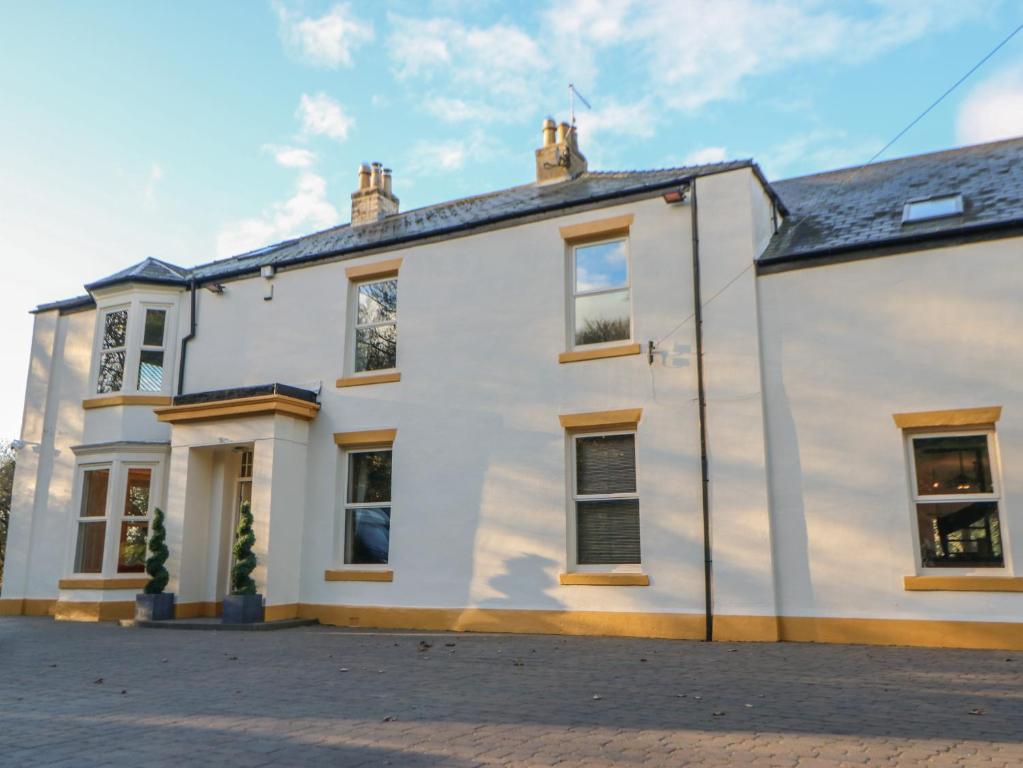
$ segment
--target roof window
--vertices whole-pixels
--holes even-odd
[[[904,205],[902,223],[906,224],[960,215],[963,213],[963,198],[961,194],[931,197],[927,199],[908,202]]]

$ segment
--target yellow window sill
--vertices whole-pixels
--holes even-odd
[[[121,406],[171,406],[172,398],[168,396],[156,395],[112,395],[86,399],[82,401],[82,409],[92,409]]]
[[[572,573],[560,573],[559,580],[561,585],[610,586],[649,586],[649,576],[641,573],[596,573],[574,572]]]
[[[336,380],[336,386],[339,388],[368,385],[393,382],[397,382],[401,380],[401,376],[400,371],[380,374],[370,375],[363,375],[343,377]]]
[[[108,590],[113,589],[143,589],[149,581],[149,577],[115,578],[86,578],[67,578],[58,580],[58,587],[63,590],[84,589]]]
[[[1023,577],[953,576],[904,576],[904,590],[909,591],[956,591],[979,592],[1023,592]]]
[[[324,575],[325,581],[350,581],[373,582],[393,582],[393,570],[325,570]]]
[[[638,355],[641,351],[641,343],[598,348],[597,349],[581,350],[560,353],[558,359],[559,363],[567,363],[625,356]]]

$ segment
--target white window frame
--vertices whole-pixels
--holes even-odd
[[[1011,574],[1011,542],[1005,512],[1005,500],[1002,492],[1001,467],[995,430],[991,428],[974,428],[960,429],[938,429],[906,430],[904,437],[904,446],[908,471],[912,538],[915,563],[918,575],[975,576],[1001,576]],[[997,505],[1003,563],[1002,567],[972,566],[924,566],[921,551],[917,505],[931,503],[962,503],[972,501],[994,501]],[[931,495],[919,493],[913,440],[919,438],[964,437],[986,435],[992,483],[992,493],[964,494],[939,494]]]
[[[131,363],[130,359],[131,335],[133,328],[132,308],[130,304],[121,304],[104,308],[98,315],[98,325],[96,335],[96,350],[94,368],[92,379],[92,394],[99,396],[115,396],[130,390]],[[124,356],[122,367],[122,376],[120,389],[107,392],[99,392],[99,378],[103,356],[107,354],[122,352]],[[123,346],[105,348],[104,343],[106,322],[109,315],[121,312],[126,312],[125,337]]]
[[[124,291],[109,298],[109,302],[97,306],[90,376],[90,397],[99,398],[138,394],[151,396],[158,395],[170,396],[172,392],[175,355],[173,342],[176,325],[176,302],[168,295],[155,292],[140,292],[136,290],[126,297]],[[122,310],[128,311],[126,336],[124,371],[121,390],[114,392],[98,393],[98,380],[102,353],[111,351],[102,348],[106,314]],[[160,391],[140,390],[137,386],[142,349],[163,350],[163,374]],[[163,347],[143,346],[145,314],[147,309],[161,310],[165,312]]]
[[[640,506],[640,563],[630,564],[578,564],[577,538],[577,501],[592,501],[626,499],[640,500],[639,449],[638,430],[632,429],[617,430],[576,432],[568,432],[568,501],[568,570],[572,572],[585,573],[643,573],[642,502]],[[628,493],[604,494],[579,494],[577,488],[577,439],[617,436],[619,435],[632,435],[635,442],[635,455],[636,491]]]
[[[348,375],[355,377],[370,376],[395,372],[399,370],[398,359],[399,350],[398,335],[400,298],[396,299],[395,316],[392,321],[381,321],[360,324],[358,320],[359,314],[359,292],[362,287],[374,284],[393,281],[396,285],[396,295],[400,297],[399,276],[396,274],[391,276],[350,281],[350,296],[348,316],[348,325],[351,330],[348,336],[348,343],[349,351],[346,355],[345,369]],[[356,370],[358,330],[379,327],[386,325],[394,325],[395,331],[395,361],[393,367],[360,371]]]
[[[146,454],[126,454],[101,456],[83,458],[76,467],[71,530],[66,558],[68,574],[72,577],[95,578],[137,578],[145,574],[137,572],[118,572],[120,533],[123,522],[147,523],[147,528],[151,524],[155,508],[162,505],[164,459],[162,455]],[[106,524],[101,572],[97,573],[84,573],[76,570],[77,562],[78,526],[81,521],[98,523],[101,519]],[[85,472],[97,469],[108,469],[110,473],[108,482],[106,506],[103,517],[81,517]],[[150,469],[149,507],[145,518],[124,515],[124,509],[129,469]]]
[[[340,451],[343,468],[341,475],[342,480],[340,497],[341,503],[335,522],[334,551],[333,558],[334,570],[354,570],[359,571],[372,570],[393,571],[392,530],[389,523],[393,522],[394,484],[394,456],[393,443],[383,445],[347,448]],[[384,507],[390,510],[388,534],[388,555],[386,563],[346,563],[346,554],[348,549],[347,532],[347,511],[367,508],[372,509]],[[390,500],[385,503],[374,502],[360,503],[349,503],[348,492],[351,469],[351,456],[362,453],[372,453],[386,451],[391,452],[391,477]]]
[[[140,329],[138,362],[134,371],[134,380],[136,391],[142,393],[159,394],[169,389],[167,385],[168,373],[167,335],[169,331],[170,307],[146,302],[141,304],[139,311],[139,321]],[[142,353],[148,351],[159,352],[163,353],[161,385],[160,390],[142,390],[140,386]],[[145,340],[145,322],[148,311],[160,311],[164,313],[164,321],[163,334],[160,345],[146,345]]]
[[[567,285],[569,289],[567,298],[568,338],[567,350],[591,350],[626,345],[634,342],[635,326],[633,308],[632,275],[630,239],[628,235],[617,235],[615,236],[567,245],[568,257],[567,263],[568,273]],[[594,296],[624,292],[628,294],[629,331],[628,338],[610,341],[584,344],[576,344],[576,300],[580,297]],[[626,282],[624,286],[590,291],[578,291],[576,254],[579,249],[616,242],[624,243],[626,271]]]

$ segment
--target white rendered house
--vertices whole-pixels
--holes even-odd
[[[1023,243],[1023,140],[1000,142],[768,184],[752,160],[655,171],[589,173],[569,126],[545,124],[532,184],[402,213],[382,167],[362,167],[349,224],[192,269],[151,260],[86,286],[88,295],[37,307],[0,612],[77,619],[126,618],[145,579],[141,566],[148,523],[156,506],[166,511],[171,583],[180,617],[215,615],[228,587],[231,535],[240,500],[252,500],[259,565],[254,574],[270,619],[302,616],[337,625],[748,640],[786,640],[1023,648]]]

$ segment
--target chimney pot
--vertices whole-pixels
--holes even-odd
[[[369,164],[363,163],[359,165],[358,178],[358,190],[364,190],[369,189],[370,185],[371,170]]]
[[[543,146],[549,146],[554,144],[556,139],[555,138],[556,126],[555,121],[549,117],[543,121],[542,130]]]
[[[565,143],[568,139],[570,127],[567,122],[561,122],[557,128],[557,143]]]
[[[371,189],[382,189],[381,174],[382,164],[378,162],[374,162],[371,166]]]
[[[388,168],[383,168],[383,190],[386,195],[392,195],[392,171]]]

